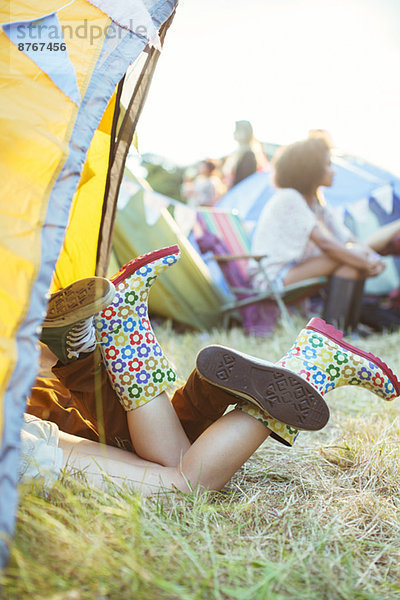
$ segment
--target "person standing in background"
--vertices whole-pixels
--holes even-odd
[[[254,138],[252,125],[248,120],[236,121],[235,127],[234,138],[238,145],[237,150],[226,159],[223,169],[224,178],[228,189],[232,188],[238,183],[257,171],[269,170],[269,162],[263,150],[260,142]]]

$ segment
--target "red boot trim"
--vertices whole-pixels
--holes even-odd
[[[142,267],[163,257],[174,254],[179,255],[180,251],[178,244],[168,247],[157,250],[151,252],[138,257],[125,264],[119,271],[110,278],[113,284],[116,286]]]

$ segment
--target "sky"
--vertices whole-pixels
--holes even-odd
[[[336,146],[343,151],[356,154],[400,175],[400,75],[400,0],[242,0],[180,0],[174,20],[167,34],[145,107],[138,125],[139,151],[160,154],[179,164],[190,164],[203,158],[223,156],[234,150],[233,130],[235,120],[246,119],[252,122],[256,138],[264,142],[286,144],[306,136],[309,129],[321,128],[329,131]]]

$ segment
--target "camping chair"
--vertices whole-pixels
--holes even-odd
[[[245,329],[251,331],[251,323],[245,323],[246,319],[258,318],[262,320],[267,320],[265,332],[272,330],[279,312],[284,327],[292,332],[294,328],[286,304],[292,303],[300,299],[311,295],[328,282],[326,277],[311,278],[298,283],[286,286],[282,291],[278,290],[270,280],[261,263],[265,255],[251,255],[250,239],[236,210],[203,207],[198,209],[197,221],[194,231],[201,252],[211,252],[211,256],[219,265],[233,299],[222,306],[223,322],[225,327],[233,313],[239,311],[244,322]],[[249,262],[252,258],[269,284],[269,291],[258,291],[251,286]],[[257,311],[250,315],[248,309],[257,305]],[[255,328],[255,333],[259,329],[263,330],[262,324],[258,323]]]

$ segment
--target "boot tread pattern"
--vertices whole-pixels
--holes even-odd
[[[260,406],[266,408],[272,415],[275,411],[274,407],[281,405],[286,405],[292,409],[295,413],[299,428],[305,428],[300,425],[309,425],[311,429],[320,429],[320,424],[326,416],[326,408],[324,404],[320,402],[314,391],[306,388],[306,386],[299,382],[299,378],[287,374],[282,372],[273,372],[273,379],[276,381],[271,381],[265,390],[263,396],[265,402]]]
[[[234,356],[230,354],[224,353],[222,359],[218,364],[216,371],[216,377],[221,381],[226,381],[229,377],[230,374],[234,367],[236,361]]]
[[[49,304],[48,314],[50,317],[55,316],[70,309],[74,309],[90,301],[94,298],[93,294],[95,286],[95,282],[90,280],[86,286],[76,286],[76,289],[69,287],[56,294],[51,300]]]
[[[199,353],[197,361],[197,369],[200,375],[237,397],[246,399],[272,417],[292,427],[310,430],[321,429],[326,423],[329,417],[329,411],[324,401],[314,388],[298,376],[281,367],[267,364],[262,364],[258,361],[246,356],[232,352],[227,352],[225,348],[217,346],[211,346],[204,349]]]
[[[99,312],[106,305],[110,302],[114,294],[114,286],[108,281],[102,278],[91,277],[76,281],[62,290],[53,294],[49,301],[46,318],[43,324],[44,328],[49,327],[65,325],[85,319]]]

